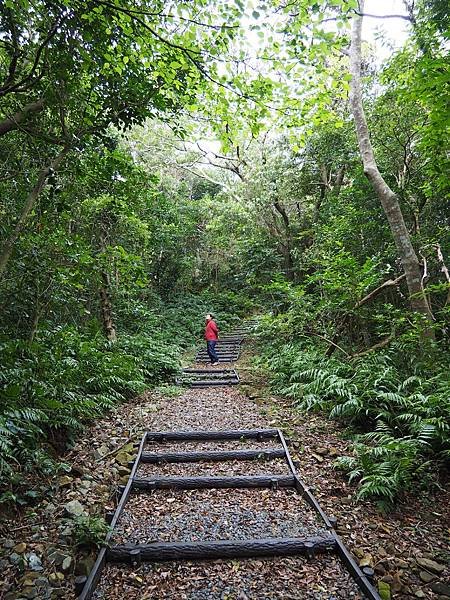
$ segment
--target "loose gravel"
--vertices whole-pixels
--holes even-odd
[[[108,565],[95,595],[96,600],[148,600],[152,599],[203,600],[273,600],[277,599],[356,600],[361,598],[356,587],[336,557],[327,555],[309,563],[302,557],[216,561],[183,561],[159,564],[144,564],[139,567]],[[315,514],[293,489],[270,490],[266,489],[215,490],[161,490],[131,494],[115,531],[112,543],[151,543],[157,541],[189,541],[262,538],[267,537],[301,537],[326,533]],[[160,404],[149,420],[147,430],[216,430],[266,428],[272,426],[261,415],[260,407],[231,387],[187,389],[185,393]],[[197,476],[290,474],[285,459],[270,460],[184,463],[140,464],[137,476]],[[145,451],[160,452],[280,448],[279,440],[245,440],[148,443]]]
[[[363,600],[354,583],[336,558],[328,555],[311,562],[301,557],[283,558],[252,559],[186,562],[172,562],[156,564],[145,564],[138,568],[121,565],[108,565],[103,578],[94,596],[94,600],[306,600]]]
[[[238,440],[184,441],[173,441],[161,443],[151,441],[146,444],[145,451],[158,453],[171,452],[187,452],[204,451],[258,449],[264,450],[267,449],[282,449],[280,442],[276,439],[272,439],[259,441],[252,439],[242,439]]]
[[[157,541],[194,541],[228,539],[243,539],[278,537],[300,537],[325,534],[325,530],[318,521],[316,515],[293,489],[210,489],[206,490],[161,490],[133,495],[127,503],[115,531],[113,543],[149,543]]]
[[[149,430],[213,430],[236,429],[247,429],[267,427],[260,415],[257,405],[249,400],[232,387],[217,387],[219,388],[195,389],[187,389],[183,395],[172,398],[163,404],[155,415],[148,427]]]
[[[201,476],[266,475],[270,474],[283,475],[290,475],[287,463],[284,459],[261,460],[245,461],[237,461],[189,463],[165,463],[159,464],[143,463],[138,467],[137,477],[168,476]]]

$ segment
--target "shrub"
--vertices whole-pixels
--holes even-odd
[[[392,502],[397,495],[435,468],[445,463],[450,457],[450,383],[443,359],[433,363],[431,359],[410,361],[401,342],[390,349],[368,354],[354,361],[324,356],[323,348],[314,347],[305,336],[301,341],[263,345],[264,360],[270,371],[272,384],[277,392],[291,398],[299,410],[325,410],[331,417],[343,420],[355,433],[354,456],[341,459],[338,464],[349,473],[351,478],[359,481],[359,497],[375,496],[386,502]],[[273,335],[273,323],[271,323],[269,336]]]

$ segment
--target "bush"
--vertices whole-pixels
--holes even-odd
[[[374,496],[391,503],[397,495],[435,468],[445,463],[450,457],[450,384],[442,355],[439,362],[410,360],[401,341],[389,350],[371,353],[352,361],[333,357],[325,357],[323,348],[315,347],[304,337],[301,341],[273,344],[274,323],[270,323],[261,339],[272,339],[271,344],[262,345],[266,363],[271,373],[272,384],[277,392],[291,398],[298,409],[327,411],[331,417],[343,420],[355,433],[354,456],[342,459],[338,464],[349,472],[351,478],[359,481],[359,497]]]
[[[116,344],[110,344],[100,334],[92,338],[83,335],[72,326],[46,332],[31,344],[19,341],[6,341],[0,345],[3,367],[0,377],[0,475],[11,474],[13,468],[34,469],[38,460],[42,462],[42,444],[46,441],[54,441],[59,438],[70,439],[81,430],[86,422],[102,415],[105,411],[145,390],[148,385],[166,380],[178,370],[178,348],[144,336],[122,336]]]
[[[121,310],[119,322],[119,336],[115,343],[109,343],[99,331],[97,323],[83,330],[68,325],[52,328],[50,324],[42,324],[40,333],[33,341],[0,339],[0,352],[2,368],[0,375],[0,484],[8,482],[11,488],[1,497],[6,501],[17,487],[18,481],[14,474],[18,472],[33,472],[43,474],[49,464],[58,470],[58,462],[54,457],[82,430],[86,423],[102,416],[107,410],[141,393],[150,386],[170,382],[179,369],[181,349],[192,344],[202,336],[205,312],[216,312],[220,328],[225,329],[249,309],[243,299],[235,294],[214,294],[206,292],[199,296],[191,295],[175,296],[165,303],[157,295],[151,296],[151,307],[141,302],[130,302]]]

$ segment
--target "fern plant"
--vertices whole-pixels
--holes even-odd
[[[440,465],[448,461],[450,454],[450,381],[442,361],[434,365],[408,360],[408,354],[400,354],[398,348],[370,354],[353,361],[345,361],[335,357],[327,359],[322,350],[309,346],[303,341],[274,345],[269,332],[270,344],[263,345],[264,365],[270,369],[273,389],[293,400],[293,404],[300,410],[318,410],[326,412],[333,418],[342,420],[357,432],[353,456],[341,458],[339,464],[359,486],[358,497],[374,496],[386,503],[392,503],[397,495]]]

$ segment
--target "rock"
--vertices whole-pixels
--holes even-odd
[[[69,538],[71,537],[73,533],[73,528],[69,525],[67,525],[60,529],[60,536]]]
[[[359,548],[354,548],[353,551],[354,554],[357,558],[362,559],[364,555],[364,553],[363,549]]]
[[[119,476],[125,476],[129,475],[130,471],[130,470],[128,467],[124,466],[119,466],[117,470]]]
[[[90,573],[94,565],[95,561],[95,557],[91,556],[87,556],[81,559],[76,562],[75,571],[75,575],[82,575],[89,576]]]
[[[374,564],[374,562],[373,558],[371,554],[365,554],[359,563],[360,567],[368,567],[366,566],[373,568]]]
[[[22,542],[17,544],[14,547],[14,552],[16,552],[18,554],[23,554],[25,551],[27,546],[26,543]]]
[[[408,562],[402,559],[398,559],[396,560],[396,564],[399,568],[406,569],[410,566],[409,565]]]
[[[414,595],[417,598],[425,598],[426,596],[422,589],[417,589]]]
[[[44,510],[45,514],[49,515],[53,514],[56,510],[56,506],[53,503],[49,502],[46,506]]]
[[[32,585],[33,581],[34,581],[41,577],[40,573],[38,572],[31,571],[27,571],[24,576],[23,581],[23,586]]]
[[[73,481],[73,479],[67,475],[65,475],[58,478],[58,483],[60,487],[62,487],[70,485]]]
[[[10,554],[9,559],[9,560],[12,564],[17,565],[21,562],[22,558],[22,556],[14,552]]]
[[[438,575],[442,573],[445,569],[445,565],[440,564],[433,560],[426,558],[420,557],[416,559],[417,563],[420,567]]]
[[[11,549],[15,546],[15,542],[13,540],[9,539],[8,539],[4,541],[3,546],[3,547],[7,549]]]
[[[32,586],[28,586],[28,587],[23,588],[20,593],[22,597],[29,599],[37,598],[38,592],[36,588]]]
[[[317,447],[315,450],[317,454],[324,456],[328,454],[329,452],[327,448],[323,447]]]
[[[426,583],[430,583],[432,581],[436,579],[436,576],[432,574],[427,571],[420,571],[419,576],[422,581]]]
[[[25,556],[27,560],[29,568],[34,571],[42,571],[43,569],[41,560],[38,556],[38,555],[32,552],[33,553],[26,554]]]
[[[433,583],[431,587],[432,591],[445,597],[450,597],[450,585],[447,584],[443,582],[438,581],[438,582]]]
[[[108,453],[109,451],[108,447],[105,445],[101,445],[100,447],[95,450],[94,451],[94,456],[96,460],[99,460],[100,459]]]
[[[380,545],[377,549],[377,553],[380,558],[386,558],[388,554],[385,548],[381,546]]]
[[[64,505],[64,509],[66,513],[69,517],[79,517],[87,513],[83,505],[77,500],[72,500]]]
[[[378,584],[378,591],[380,596],[382,600],[391,600],[391,592],[389,583],[387,583],[383,581],[379,581]]]
[[[54,564],[58,566],[62,564],[65,559],[67,558],[67,554],[63,553],[56,549],[52,549],[48,554],[48,559]]]
[[[72,557],[68,556],[66,556],[63,561],[62,564],[61,569],[62,567],[62,571],[67,572],[70,568],[72,564]]]
[[[320,455],[313,452],[311,452],[311,455],[320,463],[322,463],[324,460],[323,456]]]
[[[128,464],[132,459],[132,455],[130,453],[124,452],[123,450],[117,454],[115,458],[116,462],[120,464],[120,465],[127,466]]]

